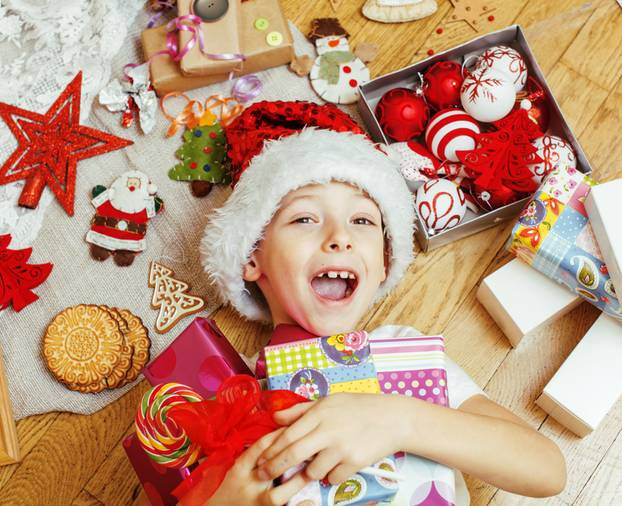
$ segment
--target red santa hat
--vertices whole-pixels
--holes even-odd
[[[258,102],[247,108],[226,130],[234,189],[225,204],[211,215],[200,249],[204,268],[224,299],[231,303],[243,316],[255,320],[270,321],[269,308],[255,283],[246,283],[242,278],[243,269],[283,199],[289,192],[309,184],[325,184],[332,181],[347,182],[366,192],[377,204],[381,212],[389,247],[389,265],[386,279],[379,288],[375,301],[387,294],[399,281],[412,260],[414,211],[412,196],[400,174],[398,164],[375,145],[352,118],[332,104],[320,105],[308,102],[278,102]]]

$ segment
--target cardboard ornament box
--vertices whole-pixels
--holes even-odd
[[[534,77],[547,95],[550,108],[550,124],[546,134],[560,136],[569,142],[573,148],[577,158],[577,169],[584,173],[591,173],[591,167],[582,148],[563,115],[529,46],[521,26],[513,25],[504,29],[481,36],[468,42],[434,55],[426,59],[372,80],[360,86],[359,111],[373,139],[378,142],[389,144],[393,142],[385,136],[375,116],[375,108],[381,97],[391,89],[399,87],[414,89],[419,83],[418,73],[423,74],[427,68],[438,61],[451,60],[462,64],[465,59],[479,54],[491,46],[504,45],[514,48],[522,55],[527,65],[529,75]],[[431,250],[516,217],[528,201],[528,197],[492,211],[477,215],[469,210],[460,224],[452,228],[430,235],[417,216],[418,225],[415,234],[419,243],[424,251]]]
[[[294,57],[293,38],[278,0],[253,0],[241,3],[240,8],[240,24],[238,32],[240,40],[240,50],[246,57],[245,61],[236,63],[235,77],[245,75],[281,65],[290,63]],[[228,80],[230,71],[223,71],[209,75],[183,75],[180,64],[167,55],[158,55],[150,62],[151,81],[159,97],[174,91],[186,91]],[[166,25],[142,31],[141,37],[144,56],[146,61],[159,51],[166,49]],[[282,36],[282,42],[274,47],[268,43],[267,37],[270,32],[279,32]],[[268,23],[267,30],[258,30],[254,25],[257,18],[264,18]]]

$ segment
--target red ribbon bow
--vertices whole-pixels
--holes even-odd
[[[176,405],[168,411],[167,416],[173,419],[186,433],[192,442],[199,445],[207,457],[173,492],[182,505],[203,505],[216,491],[239,455],[257,440],[280,427],[273,420],[274,413],[302,402],[307,402],[306,398],[287,390],[263,391],[255,378],[247,375],[235,375],[225,380],[217,392],[215,400],[210,400]]]

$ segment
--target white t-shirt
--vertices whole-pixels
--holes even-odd
[[[454,362],[450,358],[446,356],[447,385],[449,401],[449,407],[455,409],[459,408],[462,403],[471,397],[479,394],[486,395],[480,387]],[[368,333],[371,338],[380,338],[387,339],[397,337],[410,337],[422,334],[412,327],[395,325],[384,325]],[[454,469],[455,476],[456,492],[456,506],[468,506],[470,503],[470,496],[461,472]]]

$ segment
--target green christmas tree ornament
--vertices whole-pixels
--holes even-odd
[[[205,125],[186,130],[183,136],[183,144],[175,153],[180,162],[169,170],[168,177],[174,180],[191,182],[191,192],[198,197],[204,197],[210,192],[213,184],[231,182],[225,165],[226,157],[226,141],[222,125],[218,122],[213,125]]]

